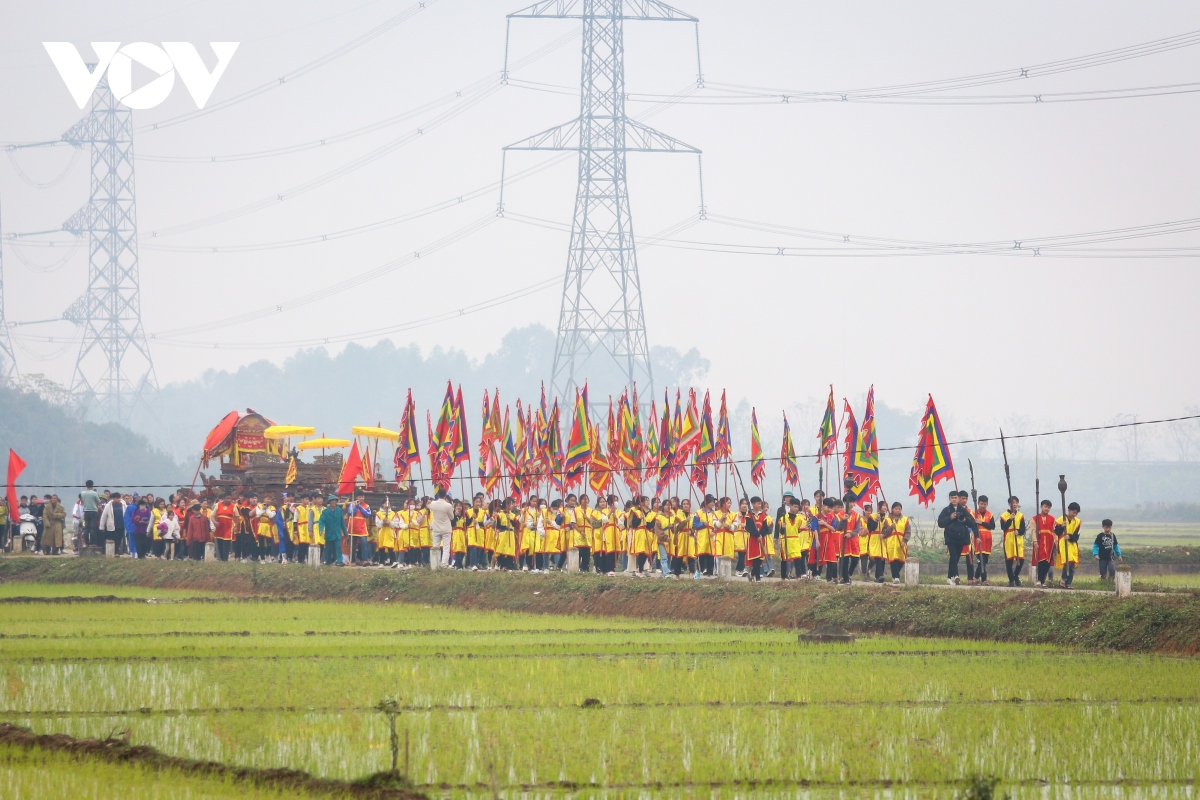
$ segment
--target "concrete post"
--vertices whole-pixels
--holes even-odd
[[[567,554],[566,571],[576,573],[580,571],[580,556],[578,548],[573,547],[568,549]]]
[[[321,565],[322,557],[322,550],[321,546],[315,545],[310,545],[307,555],[307,562],[309,566],[317,567]]]
[[[1116,590],[1118,598],[1126,598],[1131,596],[1132,592],[1132,575],[1130,567],[1122,565],[1116,568],[1115,577]]]
[[[917,559],[910,558],[905,560],[904,569],[904,585],[915,586],[919,585],[920,569],[920,565]]]
[[[627,565],[624,571],[627,574],[631,574],[636,572],[637,556],[631,552],[627,554]]]
[[[115,542],[111,540],[107,540],[105,544],[105,556],[109,558],[114,558],[116,555],[115,546]]]
[[[11,552],[15,554],[21,553],[23,548],[23,539],[18,529],[14,529],[11,539]]]
[[[435,570],[442,568],[442,560],[443,550],[439,547],[433,547],[430,551],[430,569]]]
[[[721,556],[717,558],[717,578],[728,580],[733,580],[733,559],[726,556]]]
[[[216,542],[206,542],[204,548],[204,561],[208,562],[217,560],[216,546]]]

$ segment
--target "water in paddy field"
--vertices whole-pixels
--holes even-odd
[[[952,798],[969,775],[1000,775],[1002,793],[1017,798],[1191,798],[1200,774],[1200,659],[1085,653],[1043,646],[874,636],[837,646],[797,645],[795,631],[662,621],[540,616],[384,604],[210,603],[19,605],[0,618],[0,717],[35,730],[98,738],[128,730],[130,741],[174,755],[266,769],[299,769],[321,777],[351,780],[391,768],[387,721],[371,707],[386,695],[400,701],[401,768],[431,797],[937,797]]]

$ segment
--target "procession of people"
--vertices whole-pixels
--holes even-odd
[[[146,559],[204,560],[209,542],[215,560],[407,569],[441,566],[468,571],[497,570],[542,574],[575,570],[613,576],[707,579],[722,577],[720,564],[727,559],[729,576],[756,581],[768,578],[848,584],[857,582],[901,584],[915,525],[900,503],[856,501],[852,495],[828,497],[819,489],[810,500],[786,491],[774,512],[761,497],[667,497],[567,494],[559,498],[489,499],[480,491],[468,500],[453,498],[442,488],[429,498],[410,492],[394,507],[388,495],[373,508],[364,492],[346,497],[314,490],[200,497],[184,489],[165,498],[98,492],[89,484],[71,511],[74,548],[64,548],[62,529],[67,513],[54,495],[39,510],[49,529],[36,551],[51,555],[112,540],[115,554]],[[937,520],[949,558],[947,583],[960,585],[964,563],[967,584],[990,585],[991,556],[1003,557],[1008,587],[1021,587],[1029,536],[1034,586],[1071,588],[1080,559],[1080,506],[1073,502],[1056,518],[1047,499],[1029,524],[1015,495],[997,518],[986,495],[971,501],[968,492],[954,490]],[[1122,552],[1107,518],[1092,547],[1102,578],[1109,577]]]

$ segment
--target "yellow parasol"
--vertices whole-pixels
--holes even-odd
[[[351,430],[352,434],[356,436],[362,436],[371,439],[387,440],[393,442],[398,442],[400,437],[399,432],[379,427],[367,426],[353,426]]]
[[[306,426],[282,425],[274,425],[266,428],[263,434],[266,439],[277,440],[285,440],[295,436],[309,436],[315,434],[315,428]]]
[[[351,431],[354,436],[363,438],[360,449],[364,459],[369,458],[369,466],[364,465],[364,481],[369,488],[374,486],[374,471],[376,467],[379,455],[379,441],[391,441],[395,450],[394,444],[400,440],[400,432],[376,426],[352,426]],[[374,442],[373,453],[371,443]]]
[[[339,439],[323,437],[304,441],[297,444],[297,449],[302,450],[313,450],[318,449],[322,451],[322,469],[324,482],[330,481],[330,474],[328,469],[328,465],[324,463],[325,450],[330,449],[340,449],[350,446],[351,442],[345,439]]]
[[[303,441],[297,444],[297,448],[302,450],[317,449],[339,449],[347,447],[351,445],[351,440],[341,439],[325,438],[321,438]]]

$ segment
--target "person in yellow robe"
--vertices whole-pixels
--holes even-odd
[[[882,528],[886,519],[886,507],[881,503],[878,514],[874,511],[872,503],[864,503],[864,517],[865,525],[860,536],[860,557],[864,560],[863,567],[864,579],[870,579],[873,571],[875,583],[883,583],[886,561],[884,554]]]
[[[807,579],[807,559],[812,542],[809,516],[803,510],[804,504],[793,495],[788,500],[788,504],[784,513],[777,517],[776,526],[780,533],[781,563],[791,566],[789,570],[781,569],[781,576],[785,579],[789,572],[794,579]]]
[[[899,584],[904,565],[907,558],[907,543],[910,536],[910,519],[903,514],[903,505],[899,502],[894,502],[891,507],[891,511],[887,526],[883,532],[884,536],[883,541],[885,557],[889,564],[893,584]]]
[[[394,511],[390,505],[390,501],[385,497],[384,501],[376,511],[374,517],[376,536],[376,543],[379,563],[386,567],[398,566],[396,559],[398,550],[397,541],[400,530],[399,512]]]
[[[747,568],[746,555],[749,537],[746,527],[746,520],[751,511],[750,501],[743,497],[739,502],[737,511],[735,515],[736,519],[733,530],[733,545],[736,561],[734,569],[735,573],[738,577],[747,577]]]
[[[542,542],[544,562],[543,572],[548,572],[552,569],[561,569],[558,560],[558,556],[561,551],[561,544],[563,537],[564,514],[562,500],[555,499],[550,503],[549,508],[543,510],[542,524],[546,533]]]
[[[675,526],[673,543],[672,572],[676,579],[680,578],[685,569],[690,573],[695,574],[696,539],[692,531],[692,515],[690,499],[683,499],[680,503],[679,510],[675,515]]]
[[[509,497],[501,503],[494,514],[492,522],[495,533],[495,552],[497,569],[504,570],[513,570],[517,569],[516,556],[517,551],[516,532],[517,515],[516,502]]]
[[[599,574],[603,574],[607,571],[604,567],[607,559],[607,551],[604,536],[604,519],[607,515],[608,504],[606,497],[598,494],[595,507],[588,509],[588,521],[590,528],[591,555],[592,569]]]
[[[1068,589],[1072,588],[1074,572],[1080,561],[1079,552],[1079,541],[1082,522],[1079,516],[1081,509],[1079,503],[1073,502],[1068,505],[1066,516],[1057,518],[1054,530],[1057,540],[1055,554],[1055,566],[1060,572],[1060,587]]]
[[[410,540],[410,547],[418,551],[416,559],[417,564],[427,567],[431,567],[431,555],[433,543],[432,530],[432,512],[429,507],[432,498],[425,496],[414,512],[414,522],[417,532],[416,537]]]
[[[718,518],[715,510],[716,500],[713,495],[705,495],[700,508],[695,512],[691,526],[695,543],[696,562],[695,576],[713,577],[715,573],[715,540],[718,534],[717,526]]]
[[[253,510],[257,560],[264,561],[274,561],[277,554],[278,534],[275,520],[278,512],[271,495],[266,495],[263,502],[256,505]]]
[[[309,495],[301,494],[297,499],[294,509],[293,526],[295,546],[295,562],[300,563],[307,563],[309,547],[311,543],[309,519]]]
[[[588,506],[589,500],[586,494],[577,499],[573,494],[567,497],[568,507],[567,515],[568,523],[568,547],[576,549],[579,557],[579,572],[589,572],[591,561],[591,527],[590,510]]]
[[[326,539],[323,525],[321,518],[325,503],[325,497],[319,492],[314,494],[309,510],[310,526],[310,547],[316,547],[318,551],[318,561],[322,561],[324,548],[326,544]]]
[[[455,500],[454,505],[454,515],[450,546],[450,550],[452,565],[455,569],[464,569],[467,552],[467,535],[466,530],[467,522],[466,509],[461,501]]]
[[[1027,531],[1025,515],[1020,510],[1020,502],[1018,497],[1010,496],[1008,510],[1001,514],[1000,521],[1008,585],[1009,587],[1020,586],[1020,577],[1025,561],[1025,539]]]
[[[519,549],[519,565],[522,570],[528,572],[537,570],[535,555],[538,539],[538,531],[541,517],[538,497],[529,497],[521,513],[519,523],[520,544]]]
[[[597,572],[606,575],[615,575],[615,560],[619,544],[618,513],[617,500],[614,494],[598,498],[594,519],[599,531],[598,542],[598,554],[595,559]]]

